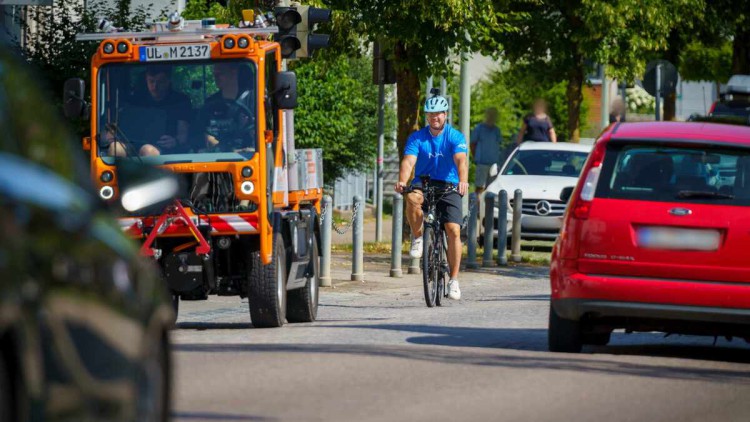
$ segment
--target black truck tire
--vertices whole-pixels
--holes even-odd
[[[13,409],[12,410],[13,400],[13,393],[10,375],[6,360],[2,350],[0,350],[0,421],[12,421]]]
[[[307,282],[303,288],[292,290],[288,292],[287,319],[290,323],[295,322],[314,322],[317,316],[320,278],[320,261],[316,235],[313,233],[312,244],[312,267],[313,275],[307,279]]]
[[[250,266],[248,273],[247,285],[249,309],[252,325],[257,328],[266,328],[281,327],[285,322],[285,317],[287,294],[286,252],[284,246],[283,239],[280,233],[275,233],[273,240],[273,251],[271,263],[263,265],[259,250],[249,250],[249,257],[248,262]]]

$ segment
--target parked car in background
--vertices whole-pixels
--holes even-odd
[[[169,414],[170,354],[168,330],[173,323],[174,311],[152,265],[140,259],[136,245],[124,236],[102,203],[88,187],[88,168],[50,103],[50,97],[36,88],[32,73],[11,54],[0,46],[0,157],[0,336],[0,421],[165,421]],[[142,204],[148,204],[147,197],[131,190]]]
[[[550,351],[579,352],[584,344],[607,345],[613,329],[750,338],[750,267],[747,256],[747,246],[750,242],[750,221],[747,217],[750,204],[750,127],[707,123],[652,122],[648,123],[626,123],[610,127],[598,141],[584,168],[581,178],[571,197],[561,233],[553,249],[551,265],[551,302],[548,333]]]
[[[593,146],[569,143],[525,142],[518,146],[509,156],[498,175],[488,186],[481,197],[481,204],[485,204],[484,197],[488,191],[496,195],[503,189],[507,191],[509,199],[508,214],[503,217],[506,221],[509,237],[511,233],[513,196],[516,189],[520,189],[523,193],[521,225],[522,229],[521,237],[525,239],[538,239],[553,240],[557,237],[566,205],[560,198],[561,191],[566,187],[575,186],[584,163]],[[496,200],[493,228],[498,228],[499,205]],[[485,214],[484,205],[480,205],[480,222],[484,222]],[[479,232],[481,237],[484,231],[484,223],[480,224]],[[494,236],[498,233],[494,229]]]
[[[750,75],[733,75],[726,85],[725,92],[720,95],[720,99],[713,103],[709,112],[709,116],[714,117],[741,118],[746,123],[750,123]]]

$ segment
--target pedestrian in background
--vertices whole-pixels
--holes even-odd
[[[532,112],[524,118],[518,137],[519,143],[525,141],[548,142],[557,142],[557,137],[551,120],[547,113],[547,102],[543,99],[539,98],[534,101],[532,108]]]
[[[476,125],[471,134],[470,148],[475,166],[475,186],[477,195],[481,194],[484,190],[488,182],[490,170],[493,164],[497,164],[499,170],[501,154],[501,146],[503,139],[501,131],[497,125],[498,113],[496,108],[492,107],[485,110],[485,117],[484,121]]]
[[[625,115],[626,109],[625,104],[621,97],[617,97],[611,104],[611,111],[609,116],[609,120],[610,124],[614,123],[625,122],[626,120]]]

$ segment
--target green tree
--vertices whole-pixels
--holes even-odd
[[[499,41],[502,35],[513,29],[506,14],[501,11],[501,6],[485,0],[447,0],[436,2],[429,2],[422,0],[387,0],[383,1],[361,0],[327,0],[340,17],[334,24],[333,31],[339,48],[358,48],[357,38],[362,35],[369,41],[380,41],[387,55],[393,62],[396,69],[398,109],[397,113],[399,154],[403,152],[403,148],[408,135],[419,126],[419,117],[421,90],[419,81],[429,75],[448,75],[455,64],[460,52],[479,51],[496,54]]]
[[[505,65],[495,70],[474,85],[472,89],[472,109],[471,121],[472,127],[484,119],[484,110],[490,107],[496,107],[499,112],[499,118],[498,125],[503,133],[505,142],[510,143],[512,135],[516,134],[520,127],[520,123],[524,116],[530,112],[533,101],[537,98],[545,98],[549,103],[549,115],[555,125],[562,124],[568,121],[568,109],[565,94],[567,83],[563,80],[555,80],[537,77],[536,72],[528,66],[520,64],[512,65]],[[585,123],[588,110],[584,104],[581,109],[582,119]],[[562,141],[568,141],[565,131],[560,131],[558,138]]]
[[[631,80],[643,71],[645,56],[651,52],[666,49],[668,37],[672,28],[682,23],[682,17],[686,10],[702,5],[702,0],[614,0],[605,2],[598,0],[508,0],[513,24],[521,30],[508,33],[503,42],[505,56],[512,62],[533,65],[553,75],[563,75],[567,81],[566,94],[568,111],[567,132],[571,140],[576,141],[580,138],[581,122],[582,90],[588,68],[587,63],[598,63],[606,65],[608,74],[619,79]]]
[[[77,0],[55,0],[52,6],[28,6],[27,20],[20,21],[26,42],[21,44],[20,40],[16,40],[16,45],[28,62],[37,68],[51,90],[51,96],[57,104],[61,106],[64,81],[75,76],[88,81],[90,73],[90,61],[98,46],[98,42],[75,42],[75,34],[86,32],[95,32],[99,17],[106,17],[112,21],[115,26],[127,30],[142,30],[152,15],[153,5],[132,7],[131,0],[118,0],[113,4],[105,2],[93,2],[88,4]],[[165,15],[166,10],[160,13]]]

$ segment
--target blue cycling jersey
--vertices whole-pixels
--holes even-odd
[[[433,137],[428,126],[421,129],[411,134],[406,143],[404,155],[411,155],[417,157],[415,172],[415,178],[412,183],[419,183],[419,176],[428,176],[433,180],[457,184],[459,180],[458,170],[455,164],[453,156],[458,153],[467,153],[466,140],[461,132],[453,128],[450,124],[446,124],[442,132],[437,136]]]

